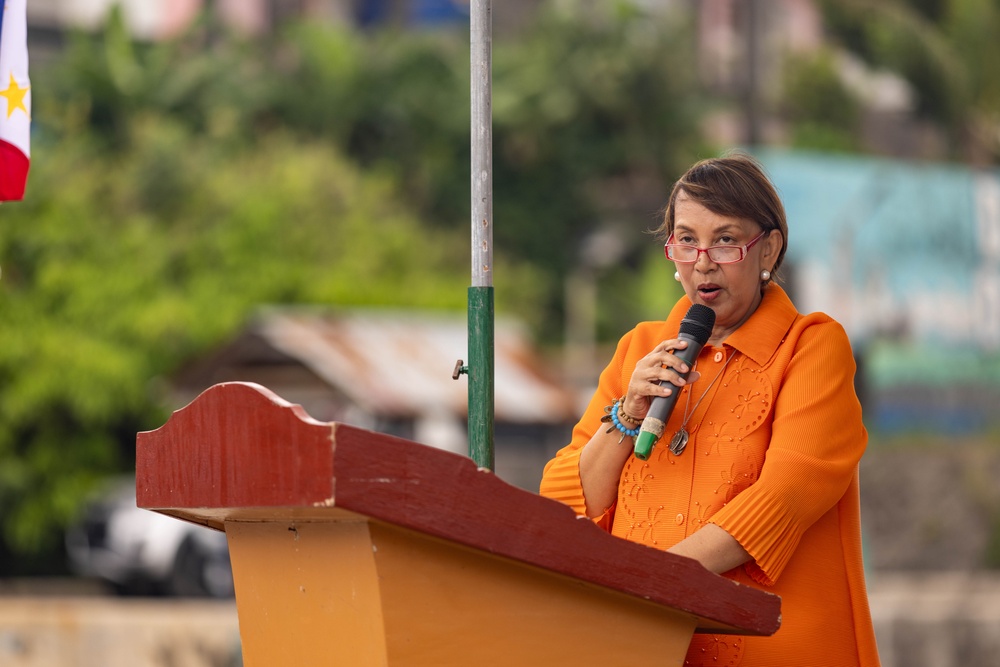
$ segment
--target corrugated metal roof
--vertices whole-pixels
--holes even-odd
[[[456,360],[467,359],[467,326],[464,314],[440,314],[417,311],[360,310],[327,312],[316,310],[283,308],[266,311],[259,319],[254,331],[276,349],[303,364],[368,412],[389,416],[413,416],[431,413],[467,414],[468,377],[451,378]],[[522,327],[511,321],[497,320],[495,327],[495,408],[497,421],[528,423],[563,423],[576,419],[573,393],[547,373]]]

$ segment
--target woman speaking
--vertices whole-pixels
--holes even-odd
[[[855,367],[850,343],[841,325],[822,313],[800,314],[774,278],[786,252],[788,232],[784,210],[777,193],[759,165],[747,155],[735,154],[697,163],[673,186],[660,231],[684,293],[665,321],[640,323],[622,338],[568,444],[545,466],[540,493],[569,505],[616,536],[698,560],[705,568],[739,582],[781,595],[782,627],[771,637],[695,635],[684,665],[849,667],[879,665],[865,586],[860,531],[858,464],[868,440],[853,382]],[[675,394],[660,437],[650,452],[635,456],[634,442],[654,400]],[[682,320],[695,304],[715,312],[698,355],[684,354],[691,337],[678,335]]]

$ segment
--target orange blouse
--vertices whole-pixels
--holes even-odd
[[[754,560],[723,575],[731,579],[768,590],[782,597],[782,625],[772,637],[695,635],[684,665],[873,667],[879,664],[865,586],[861,546],[858,464],[868,442],[853,384],[855,365],[848,337],[840,325],[824,314],[800,315],[781,288],[771,284],[758,308],[720,347],[704,346],[697,360],[700,380],[682,389],[661,439],[646,462],[630,456],[621,473],[617,503],[596,521],[616,536],[666,550],[707,523],[717,524],[737,539]],[[606,406],[624,394],[636,363],[661,341],[675,337],[691,302],[684,296],[664,322],[643,322],[623,337],[567,447],[545,466],[540,493],[566,503],[582,516],[586,509],[579,476],[579,453],[598,428]],[[685,451],[675,457],[665,446],[684,420],[687,408],[690,439]]]

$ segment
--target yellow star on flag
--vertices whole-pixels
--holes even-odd
[[[0,96],[5,97],[7,101],[7,117],[10,118],[14,111],[18,109],[22,109],[27,116],[28,110],[24,104],[24,100],[26,93],[30,90],[30,86],[24,88],[20,88],[12,72],[9,85],[6,90],[0,91]]]

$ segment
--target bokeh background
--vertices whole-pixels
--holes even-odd
[[[175,605],[200,600],[217,621],[216,643],[187,651],[175,637],[126,664],[227,665],[238,662],[238,639],[221,556],[213,539],[154,523],[127,495],[137,431],[150,430],[213,382],[235,379],[259,381],[320,419],[344,421],[461,452],[465,445],[465,382],[450,379],[456,359],[466,357],[465,312],[469,272],[469,6],[458,0],[30,0],[28,10],[33,104],[32,165],[25,201],[0,206],[0,663],[90,665],[80,656],[43,657],[36,638],[55,608],[87,603],[182,618]],[[651,235],[673,181],[695,160],[739,147],[758,155],[780,191],[789,215],[790,248],[780,280],[801,311],[825,310],[845,325],[854,345],[870,446],[861,467],[866,555],[880,647],[885,665],[990,665],[1000,646],[1000,185],[1000,2],[993,0],[624,0],[613,1],[493,0],[494,266],[498,328],[496,473],[511,483],[535,491],[543,463],[560,447],[617,339],[638,320],[662,318],[679,293],[659,244]]]

